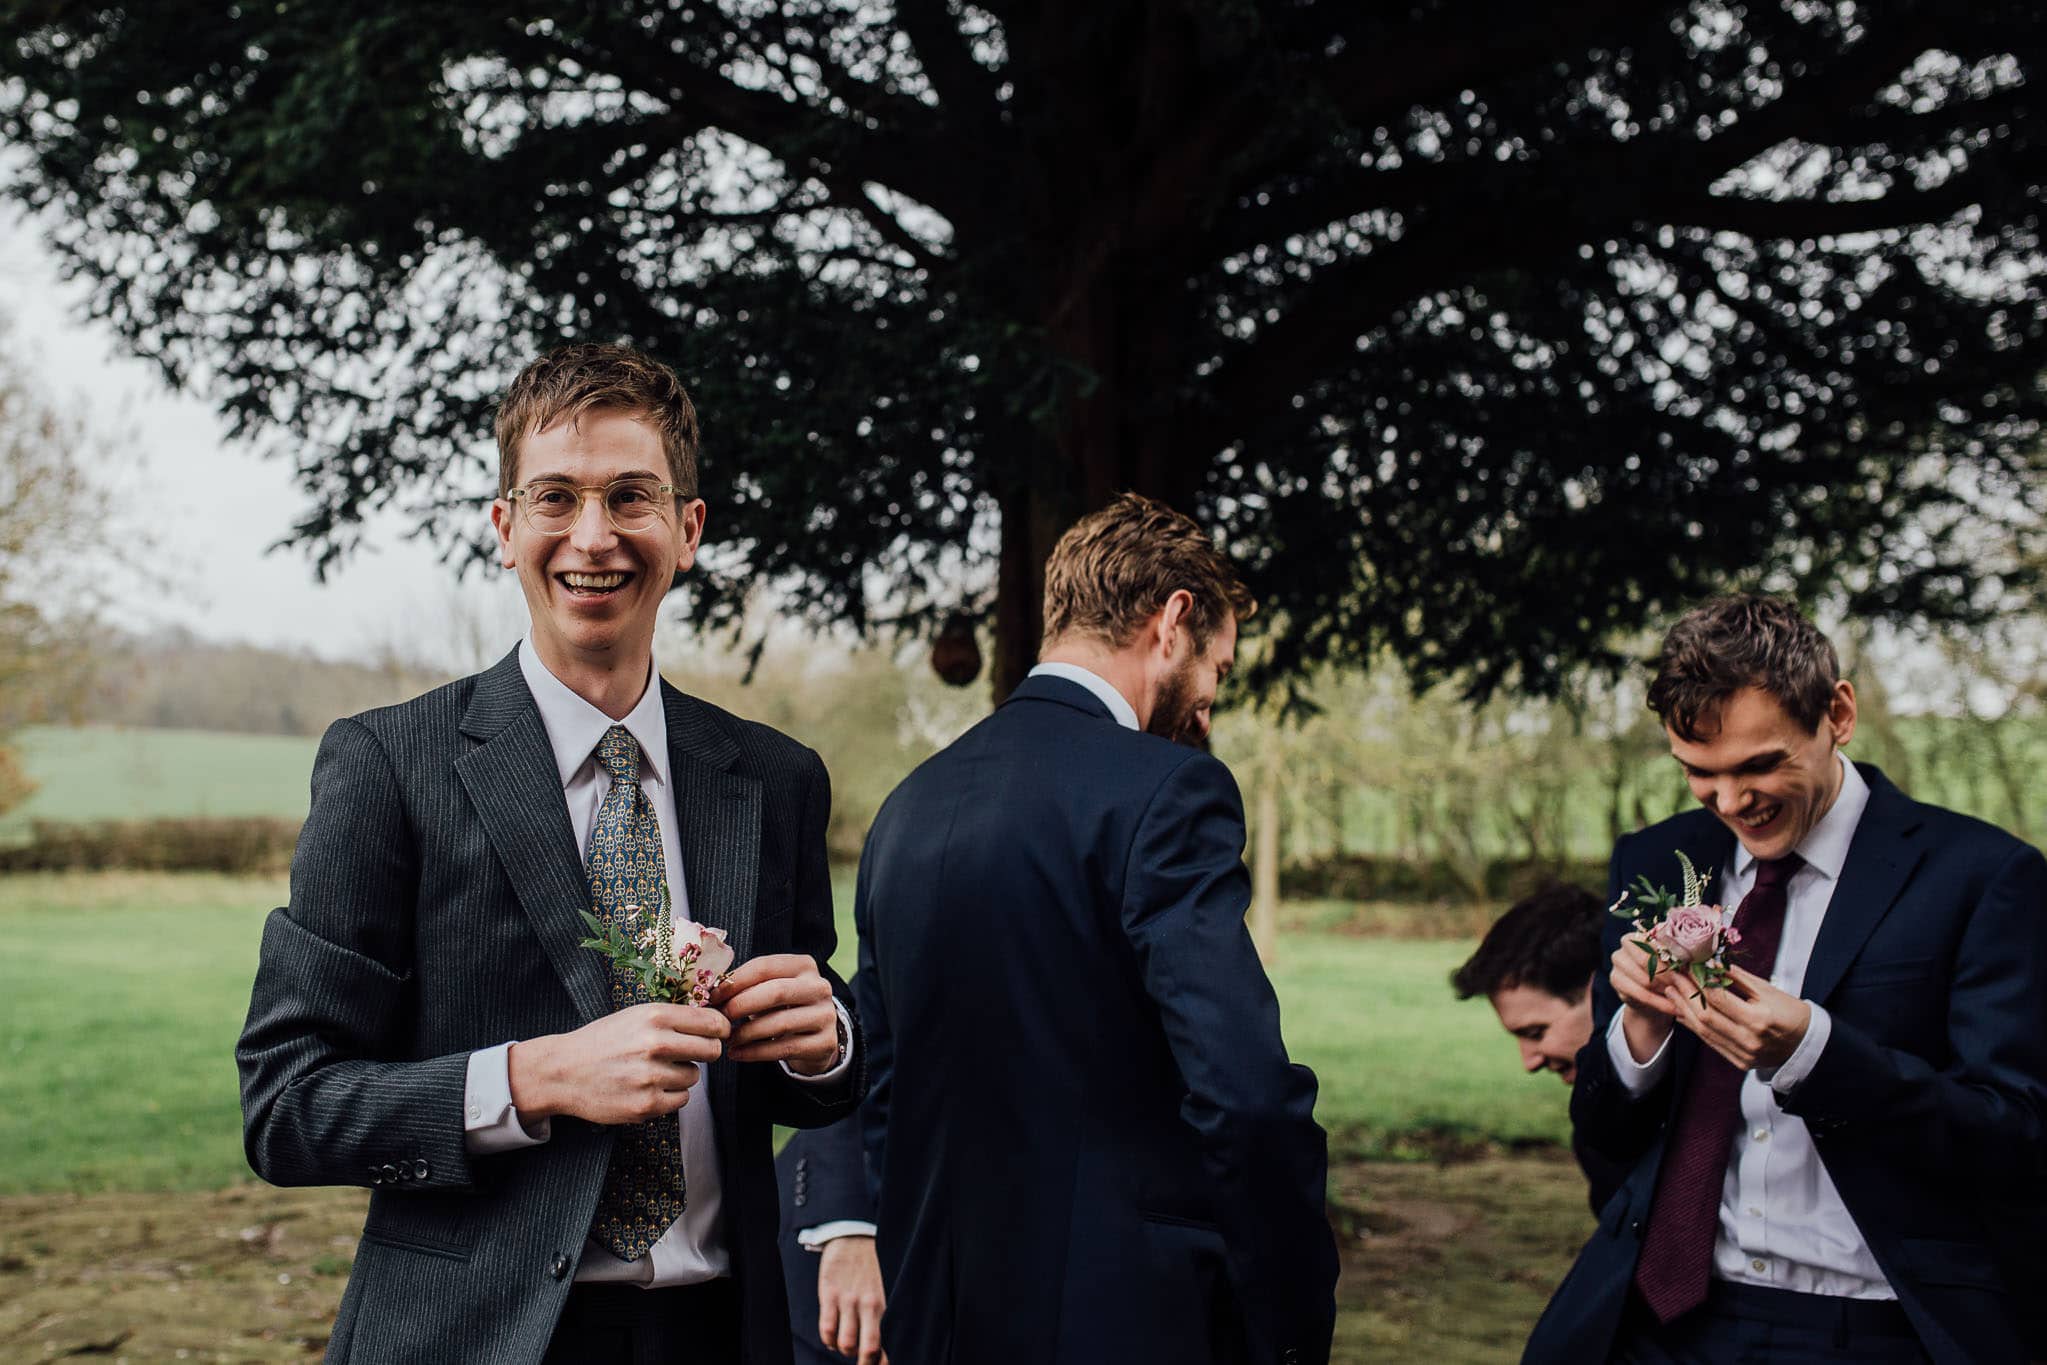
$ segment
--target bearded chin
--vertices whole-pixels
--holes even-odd
[[[1177,669],[1162,680],[1155,695],[1146,730],[1152,734],[1189,747],[1206,750],[1207,741],[1194,724],[1192,662]]]

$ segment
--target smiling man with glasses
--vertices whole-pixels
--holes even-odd
[[[581,344],[543,357],[520,374],[499,409],[500,485],[490,513],[504,566],[517,574],[531,616],[530,638],[496,667],[404,704],[338,722],[322,742],[287,906],[269,918],[240,1059],[247,1149],[257,1172],[275,1183],[370,1185],[369,1218],[328,1348],[329,1360],[577,1361],[687,1358],[702,1365],[789,1362],[770,1137],[772,1125],[817,1127],[851,1112],[865,1081],[843,983],[821,966],[836,946],[825,847],[830,785],[818,756],[785,737],[677,692],[654,672],[652,642],[661,603],[676,577],[693,566],[705,523],[693,406],[670,369],[623,347]],[[582,910],[609,917],[659,905],[665,888],[674,913],[725,931],[739,959],[730,982],[706,1009],[655,1003],[582,944]]]

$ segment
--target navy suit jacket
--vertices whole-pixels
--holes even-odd
[[[1812,953],[1800,993],[1832,1014],[1832,1036],[1811,1073],[1780,1105],[1808,1125],[1819,1157],[1930,1357],[1943,1365],[2024,1361],[2041,1226],[2013,1219],[2019,1209],[2038,1206],[2047,1122],[2047,867],[2038,851],[1988,824],[1908,799],[1873,767],[1857,765],[1872,790]],[[1614,1071],[1604,1037],[1618,999],[1603,972],[1595,979],[1594,1036],[1580,1055],[1571,1111],[1578,1136],[1631,1170],[1536,1328],[1524,1357],[1530,1363],[1604,1360],[1627,1298],[1670,1121],[1702,1044],[1681,1026],[1672,1036],[1672,1064],[1658,1088],[1632,1101]],[[1612,857],[1610,899],[1640,874],[1663,886],[1676,881],[1675,850],[1717,872],[1734,856],[1735,838],[1716,817],[1694,809],[1620,841]],[[1607,949],[1616,948],[1628,925],[1616,917],[1607,930]]]
[[[1206,754],[1118,726],[1091,692],[1064,679],[1028,678],[1000,709],[907,778],[879,812],[862,859],[856,905],[862,969],[856,979],[876,1091],[863,1111],[880,1180],[879,1254],[890,1294],[883,1343],[897,1365],[1125,1365],[1131,1361],[1323,1362],[1331,1344],[1337,1259],[1325,1212],[1326,1137],[1313,1120],[1314,1076],[1286,1058],[1275,997],[1242,922],[1249,898],[1240,797],[1226,767]]]
[[[778,1241],[788,1294],[788,1313],[796,1365],[845,1365],[847,1357],[825,1347],[819,1338],[818,1283],[821,1255],[800,1246],[796,1235],[803,1229],[841,1221],[875,1222],[876,1210],[858,1115],[824,1127],[795,1133],[776,1157],[775,1166],[781,1209],[781,1225]]]

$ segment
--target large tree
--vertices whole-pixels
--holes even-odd
[[[1422,674],[1535,687],[1676,602],[1732,580],[1844,591],[1853,611],[1952,618],[1994,610],[2016,580],[1970,560],[1970,519],[2039,508],[2018,460],[2039,435],[2043,20],[2038,3],[1422,0],[1395,6],[1344,0],[536,0],[503,9],[452,0],[113,4],[0,0],[0,132],[27,155],[19,187],[128,341],[294,459],[310,506],[291,534],[325,564],[349,550],[365,512],[396,502],[455,552],[475,536],[492,397],[524,359],[561,338],[627,338],[677,363],[704,409],[717,560],[697,588],[714,620],[764,582],[814,618],[927,625],[959,606],[994,619],[998,693],[1035,653],[1040,564],[1059,530],[1124,487],[1186,507],[1224,535],[1270,606],[1275,669],[1394,651]]]

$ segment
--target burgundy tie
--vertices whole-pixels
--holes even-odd
[[[1705,1300],[1718,1223],[1720,1197],[1739,1113],[1739,1092],[1744,1073],[1706,1046],[1701,1046],[1668,1141],[1635,1274],[1635,1286],[1660,1322],[1667,1323]],[[1741,936],[1732,958],[1749,971],[1767,978],[1773,970],[1781,938],[1789,880],[1803,861],[1793,853],[1783,858],[1757,862],[1754,884],[1737,909],[1733,924]]]

